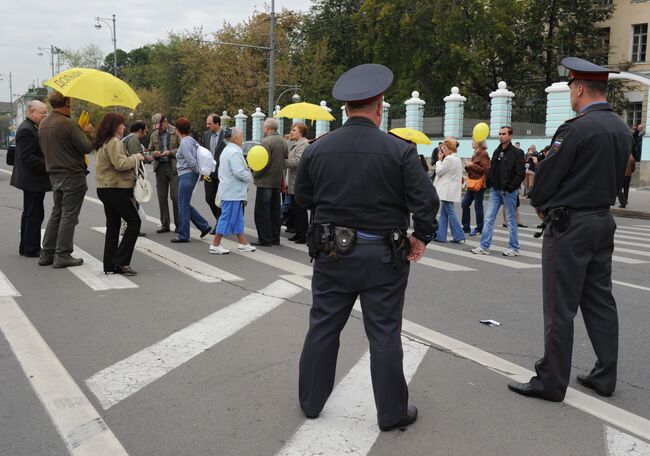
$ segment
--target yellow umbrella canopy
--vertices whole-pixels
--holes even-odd
[[[84,100],[98,105],[102,107],[113,106],[122,106],[134,109],[141,101],[133,89],[125,82],[108,73],[94,69],[80,68],[73,68],[61,72],[43,84],[56,90],[65,96]]]
[[[417,130],[409,128],[393,128],[389,132],[401,138],[412,142],[416,144],[424,144],[426,145],[431,144],[431,140],[423,133]]]
[[[278,118],[282,117],[287,118],[296,118],[314,120],[327,120],[332,121],[336,119],[326,110],[320,106],[312,103],[301,102],[291,104],[281,109],[274,117]]]

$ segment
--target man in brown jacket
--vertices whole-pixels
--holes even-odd
[[[469,179],[483,179],[483,184],[481,189],[477,191],[467,190],[464,196],[461,204],[462,210],[462,216],[461,221],[464,233],[468,233],[472,236],[476,236],[481,234],[483,228],[484,216],[484,210],[483,206],[485,185],[485,178],[490,166],[490,159],[487,150],[487,145],[485,141],[473,142],[474,153],[471,160],[465,160],[464,164]],[[476,228],[470,231],[470,221],[471,223],[470,208],[473,201],[475,205],[476,221]]]
[[[39,131],[39,140],[52,186],[54,205],[45,232],[38,264],[42,266],[53,265],[54,269],[81,265],[84,259],[72,257],[74,231],[87,188],[86,178],[87,168],[84,158],[91,150],[91,142],[87,134],[92,134],[93,126],[89,123],[82,129],[70,117],[72,111],[70,98],[64,96],[58,92],[53,92],[48,99],[53,111],[50,115],[41,121]]]
[[[278,132],[278,124],[276,119],[269,118],[264,121],[263,129],[264,137],[261,144],[268,151],[269,161],[266,167],[258,172],[254,172],[254,182],[257,188],[254,215],[258,236],[258,243],[252,245],[267,246],[280,245],[281,216],[280,211],[280,192],[282,184],[282,178],[284,161],[288,156],[288,150],[285,142]]]

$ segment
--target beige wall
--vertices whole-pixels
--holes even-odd
[[[650,0],[614,0],[615,11],[613,17],[601,24],[601,27],[610,27],[610,49],[608,61],[609,65],[617,65],[631,61],[632,35],[632,26],[636,24],[642,24],[646,23],[650,26]],[[646,49],[646,62],[636,63],[628,70],[634,72],[650,72],[650,48]]]

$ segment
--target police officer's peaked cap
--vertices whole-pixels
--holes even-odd
[[[389,88],[393,81],[393,73],[390,69],[383,65],[377,64],[362,64],[347,71],[339,77],[332,90],[332,96],[336,99],[343,102],[359,105],[368,103],[379,97]]]
[[[569,70],[570,70],[569,77],[569,81],[579,80],[607,81],[609,73],[619,73],[617,71],[605,68],[583,59],[575,57],[567,57],[561,61],[561,64]]]

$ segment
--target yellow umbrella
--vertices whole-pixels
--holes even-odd
[[[416,144],[424,144],[426,145],[431,144],[431,140],[423,133],[417,130],[409,128],[393,128],[389,132],[401,138],[412,142]]]
[[[326,110],[320,106],[312,103],[301,102],[291,104],[281,109],[274,117],[295,118],[314,120],[327,120],[332,121],[336,119]]]
[[[124,106],[133,109],[142,101],[128,84],[108,73],[93,69],[81,68],[73,68],[61,72],[44,83],[44,85],[48,86],[68,97],[84,100],[98,105],[102,107],[113,106]]]

